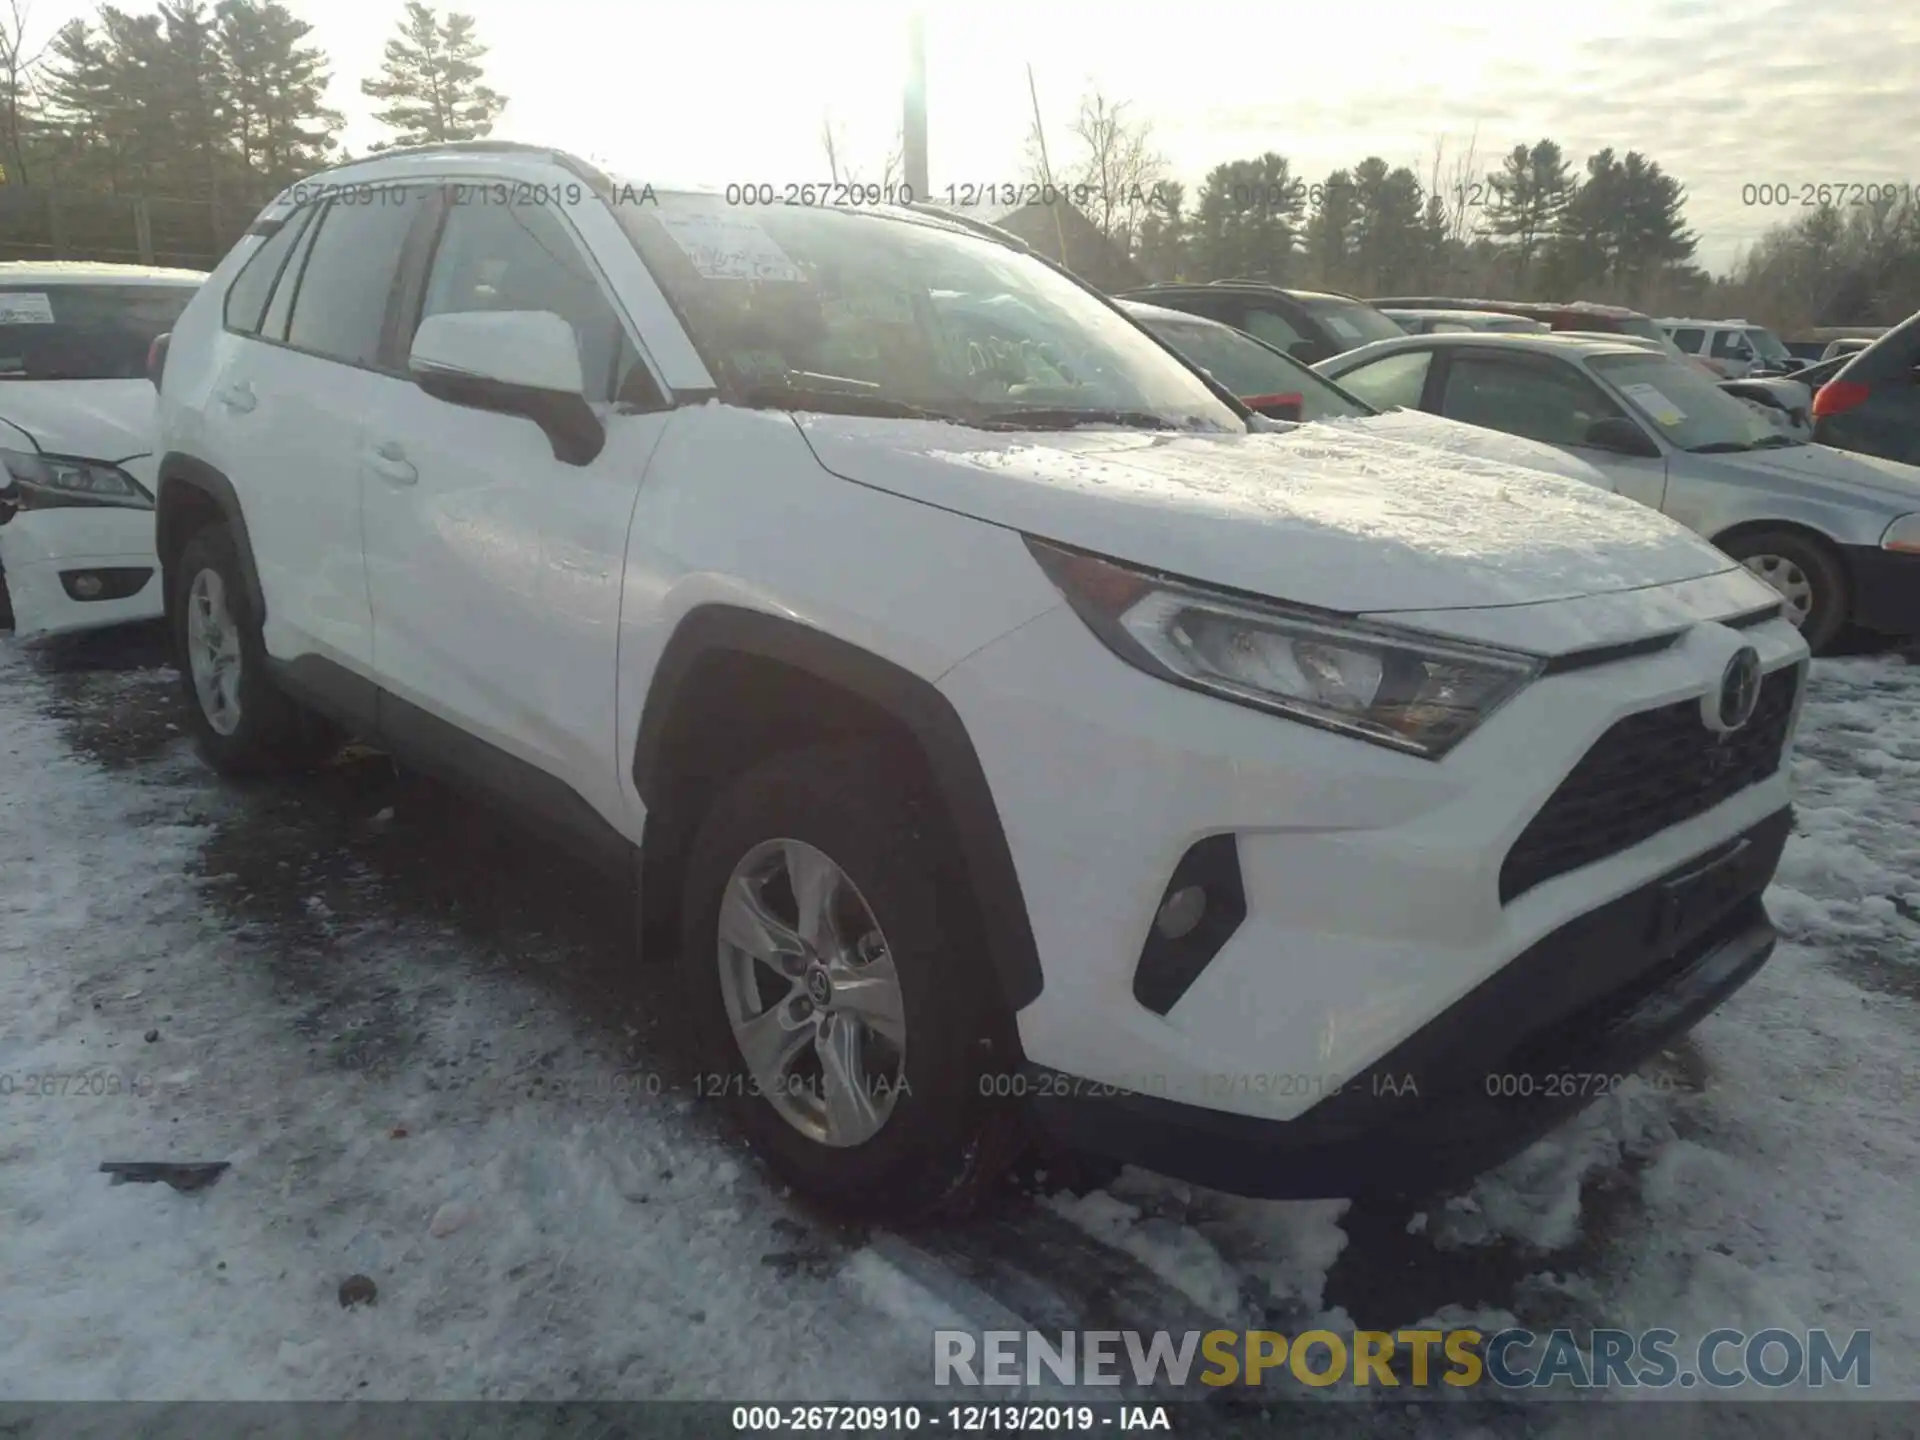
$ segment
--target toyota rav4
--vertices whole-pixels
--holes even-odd
[[[484,143],[393,153],[341,168],[271,203],[189,306],[166,345],[157,543],[196,742],[222,772],[309,765],[352,732],[425,769],[494,793],[638,880],[643,938],[678,955],[698,1039],[749,1139],[796,1189],[855,1210],[922,1211],[977,1197],[1029,1123],[1067,1145],[1252,1196],[1431,1193],[1498,1161],[1613,1085],[1749,978],[1775,943],[1762,898],[1791,825],[1785,760],[1799,709],[1807,651],[1766,584],[1667,518],[1577,481],[1430,444],[1381,416],[1292,425],[1256,418],[1106,299],[986,226],[916,209],[743,208],[618,180],[553,151]]]

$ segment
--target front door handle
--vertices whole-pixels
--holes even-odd
[[[218,399],[229,409],[239,413],[249,413],[257,406],[257,400],[246,381],[241,381],[226,387],[219,392]]]
[[[406,459],[403,449],[395,442],[386,442],[374,449],[369,456],[369,462],[372,468],[385,479],[396,485],[410,485],[417,482],[418,474],[416,467]]]

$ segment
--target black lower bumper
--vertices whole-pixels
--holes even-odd
[[[1881,634],[1903,636],[1920,634],[1920,555],[1884,550],[1876,546],[1844,546],[1852,587],[1851,619],[1858,627]]]
[[[1156,1096],[1093,1089],[1035,1067],[1026,1087],[1034,1119],[1057,1142],[1231,1193],[1264,1198],[1424,1196],[1455,1187],[1508,1158],[1607,1092],[1743,985],[1771,955],[1776,937],[1761,900],[1793,824],[1785,809],[1681,868],[1570,922],[1535,944],[1379,1061],[1291,1121],[1261,1119]]]

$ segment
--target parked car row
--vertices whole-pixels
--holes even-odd
[[[1729,379],[1743,379],[1751,376],[1791,374],[1807,362],[1793,355],[1772,331],[1744,320],[1709,321],[1669,318],[1657,322],[1663,331],[1682,352],[1697,359],[1715,373]]]
[[[306,767],[351,733],[503,800],[637,882],[646,936],[675,938],[689,1027],[744,1133],[797,1191],[856,1211],[926,1211],[979,1193],[1025,1118],[1063,1142],[1247,1195],[1427,1194],[1494,1164],[1583,1104],[1582,1095],[1490,1104],[1485,1076],[1628,1072],[1751,977],[1775,943],[1762,900],[1790,826],[1786,771],[1808,654],[1776,588],[1552,442],[1408,408],[1388,414],[1300,365],[1405,344],[1604,350],[1600,341],[1477,332],[1412,336],[1353,296],[1279,296],[1257,284],[1171,288],[1115,303],[990,228],[927,210],[738,209],[705,194],[618,205],[610,177],[557,152],[490,142],[383,153],[269,205],[156,346],[155,545],[193,739],[221,772]],[[576,203],[455,206],[455,188],[495,183]],[[1615,345],[1619,362],[1670,364],[1666,357]],[[342,203],[371,184],[389,204]]]

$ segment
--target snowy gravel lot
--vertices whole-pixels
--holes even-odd
[[[1421,1219],[1350,1213],[1344,1204],[1242,1202],[1132,1173],[1088,1196],[1011,1196],[1001,1213],[966,1227],[904,1237],[829,1226],[783,1199],[694,1097],[667,976],[633,964],[626,900],[501,819],[361,755],[297,783],[217,783],[191,753],[155,638],[139,632],[33,654],[0,637],[0,1311],[0,1398],[904,1398],[930,1396],[930,1330],[941,1323],[1179,1329],[1194,1324],[1400,1328],[1426,1319],[1549,1326],[1873,1330],[1876,1395],[1920,1396],[1920,664],[1889,653],[1818,664],[1794,771],[1801,818],[1769,902],[1786,939],[1770,966],[1644,1082],[1633,1083],[1448,1206]],[[232,1168],[198,1194],[98,1174],[104,1160],[228,1160]],[[1381,1403],[1364,1412],[1375,1426],[1423,1432],[1440,1418]],[[378,1302],[343,1308],[338,1287],[355,1273],[374,1280]],[[1532,1406],[1527,1430],[1562,1430],[1568,1406]]]

